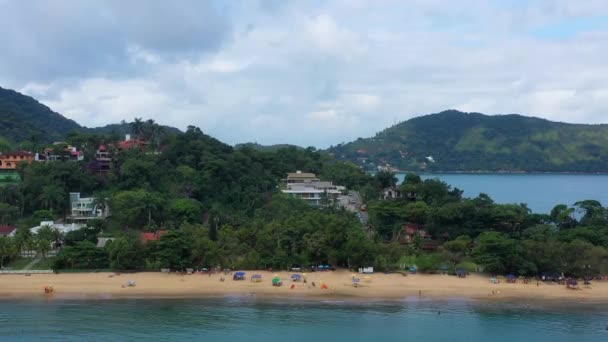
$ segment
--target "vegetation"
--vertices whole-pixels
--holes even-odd
[[[231,268],[284,268],[322,264],[344,267],[374,266],[382,270],[400,270],[414,265],[422,272],[453,272],[458,269],[527,275],[555,272],[578,276],[608,273],[608,209],[594,200],[584,200],[571,207],[559,204],[547,215],[533,213],[523,204],[496,204],[486,195],[464,199],[461,191],[435,179],[422,181],[416,174],[408,174],[400,188],[403,198],[380,201],[381,190],[398,185],[391,172],[379,172],[373,176],[358,168],[361,155],[376,163],[388,161],[397,166],[417,165],[425,159],[430,168],[461,170],[606,170],[605,126],[568,125],[517,116],[486,117],[480,114],[449,112],[408,121],[379,134],[374,140],[363,140],[331,149],[339,161],[314,148],[281,147],[261,150],[247,144],[235,149],[203,133],[199,128],[190,127],[182,134],[173,134],[153,121],[139,119],[119,127],[150,143],[130,149],[117,149],[121,136],[117,130],[91,132],[47,123],[48,128],[57,128],[66,142],[84,152],[85,160],[21,164],[16,171],[21,181],[4,182],[0,188],[0,224],[17,225],[15,238],[0,237],[0,267],[19,258],[19,251],[32,250],[57,269],[89,269],[148,270],[214,267]],[[370,220],[365,226],[355,214],[331,204],[320,209],[307,206],[304,202],[283,196],[278,189],[286,173],[297,170],[307,171],[358,192],[367,205]],[[97,197],[99,205],[109,205],[113,215],[106,221],[94,221],[86,228],[65,234],[44,227],[34,236],[28,228],[47,220],[64,219],[69,213],[68,193],[77,192]],[[34,135],[12,126],[0,132],[12,141],[0,140],[0,148],[26,138],[33,149],[45,147],[33,143]],[[24,109],[36,114],[42,105],[3,90],[2,96],[11,98],[12,114]],[[109,149],[112,159],[110,172],[100,174],[93,166],[96,149],[102,144]],[[157,241],[142,241],[141,232],[159,232]],[[100,236],[112,239],[102,248],[96,246]],[[57,257],[47,259],[54,248]],[[5,98],[0,110],[7,107]],[[55,116],[50,110],[43,115]],[[435,164],[425,158],[431,155]]]
[[[74,121],[66,118],[50,109],[36,100],[12,90],[0,88],[0,152],[8,152],[16,149],[33,150],[51,142],[63,141],[69,133],[84,132],[96,135],[113,135],[119,137],[131,131],[130,124],[124,122],[97,128],[85,128]],[[181,133],[178,129],[166,126],[159,126],[168,134],[176,134]]]
[[[352,161],[370,170],[376,170],[376,166],[384,166],[388,164],[400,170],[459,171],[595,172],[606,172],[608,168],[608,125],[588,125],[559,123],[537,118],[514,115],[487,116],[479,113],[465,113],[452,110],[414,118],[389,128],[368,139],[358,139],[353,142],[332,147],[328,151],[338,159]]]

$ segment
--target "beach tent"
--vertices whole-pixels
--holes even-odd
[[[573,279],[567,279],[566,282],[567,288],[572,289],[576,289],[578,288],[578,284],[577,280]]]
[[[507,282],[510,283],[515,283],[517,279],[517,277],[516,276],[512,274],[509,274],[505,276]]]
[[[281,286],[282,284],[281,279],[278,277],[274,277],[272,280],[272,285],[275,286]]]
[[[466,276],[466,271],[462,269],[457,269],[456,271],[456,275],[460,278],[465,278]]]
[[[259,274],[253,274],[251,278],[251,282],[261,282],[262,280],[262,276]]]
[[[300,274],[293,274],[291,275],[291,279],[293,282],[297,282],[301,281],[301,277],[302,278]]]
[[[245,277],[246,273],[241,271],[237,272],[235,272],[233,276],[233,280],[245,280]]]
[[[417,267],[415,266],[411,266],[410,268],[409,266],[409,271],[414,274],[417,272]]]

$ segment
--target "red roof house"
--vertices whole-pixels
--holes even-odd
[[[155,232],[142,232],[141,235],[141,240],[144,244],[150,241],[158,241],[162,235],[163,235],[168,232],[165,230],[159,230]]]
[[[0,225],[0,236],[8,236],[16,230],[17,229],[13,226],[7,225]]]

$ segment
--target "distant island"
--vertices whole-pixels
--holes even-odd
[[[478,113],[466,113],[454,110],[448,110],[443,112],[414,118],[386,129],[370,138],[360,138],[352,142],[331,147],[327,150],[337,159],[353,162],[367,170],[389,169],[394,170],[460,172],[541,172],[572,173],[601,173],[608,172],[608,125],[568,124],[514,114],[504,115],[486,115]]]

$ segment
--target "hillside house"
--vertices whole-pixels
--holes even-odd
[[[15,170],[19,163],[30,163],[35,160],[35,156],[33,153],[24,151],[18,151],[16,152],[12,152],[0,154],[0,170]]]
[[[319,180],[314,173],[302,173],[300,170],[295,173],[288,173],[285,180],[286,184],[282,192],[297,198],[304,200],[309,204],[313,206],[322,206],[325,198],[329,201],[336,202],[338,198],[346,189],[342,186],[335,185],[331,182]]]
[[[400,198],[402,197],[401,192],[398,188],[394,187],[390,187],[383,189],[382,195],[382,199],[386,200],[391,199],[395,199]]]
[[[104,203],[103,204],[93,197],[81,197],[80,193],[70,193],[70,199],[71,215],[66,219],[73,223],[86,223],[93,219],[106,219],[110,214],[110,210],[108,205]]]
[[[9,225],[0,225],[0,237],[10,237],[14,236],[16,229],[16,227]]]
[[[59,231],[64,234],[73,231],[81,229],[87,226],[83,224],[69,223],[71,224],[56,223],[53,221],[42,221],[39,225],[34,227],[30,228],[30,230],[33,234],[37,234],[39,230],[44,227],[48,227],[52,229],[55,229]]]
[[[304,173],[298,170],[294,173],[289,173],[288,172],[287,177],[284,181],[288,184],[309,183],[315,182],[319,182],[320,181],[316,176],[314,173]]]
[[[84,160],[84,155],[82,151],[78,151],[77,148],[66,144],[66,146],[58,151],[56,147],[49,147],[45,148],[43,152],[35,156],[37,161],[80,161]],[[60,145],[66,143],[54,143],[55,146]]]
[[[140,234],[140,238],[142,243],[145,244],[151,241],[158,241],[162,236],[163,235],[167,233],[167,231],[165,230],[158,230],[155,232],[143,232]]]

